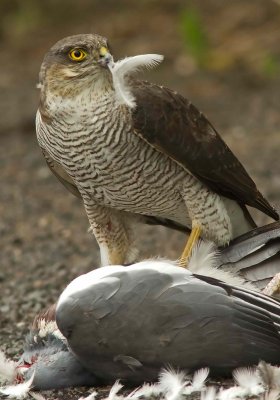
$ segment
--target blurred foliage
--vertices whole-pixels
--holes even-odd
[[[147,43],[151,37],[154,48],[164,53],[169,58],[176,47],[179,70],[189,74],[199,69],[219,73],[235,69],[255,73],[266,79],[278,78],[280,70],[279,30],[280,7],[265,0],[256,0],[255,6],[248,0],[233,2],[224,0],[146,0],[7,0],[0,0],[0,39],[9,43],[20,50],[33,40],[33,44],[42,42],[53,35],[52,40],[65,36],[82,32],[99,30],[101,34],[108,35],[111,40],[117,43],[116,48],[127,48],[122,44],[126,40],[131,46],[128,51],[146,51]]]
[[[239,29],[240,19],[242,15],[242,10],[240,10],[240,17],[232,20],[229,28],[223,27],[221,39],[214,46],[213,36],[210,35],[217,28],[209,25],[209,20],[201,7],[196,7],[195,2],[190,0],[187,7],[183,8],[179,13],[178,20],[179,30],[182,41],[186,50],[186,57],[191,57],[197,68],[219,72],[230,70],[236,68],[250,71],[265,79],[269,79],[277,77],[280,72],[280,57],[279,48],[271,48],[272,52],[265,46],[266,40],[264,34],[259,42],[260,34],[264,31],[261,25],[258,30],[254,24],[250,31],[244,24],[241,30]],[[259,10],[265,22],[265,6]],[[255,41],[251,34],[255,35]]]
[[[280,63],[278,58],[273,54],[267,54],[263,56],[262,63],[262,70],[261,72],[267,77],[273,78],[280,74]]]
[[[198,66],[206,66],[209,53],[209,44],[199,12],[195,8],[191,7],[192,8],[186,8],[180,13],[179,20],[179,26],[183,41],[188,51],[192,56],[195,60]]]
[[[94,13],[96,7],[101,8],[105,10],[110,8],[114,0],[106,0],[101,2],[100,0],[39,0],[0,0],[0,35],[5,38],[20,39],[29,34],[34,32],[38,33],[42,29],[47,29],[70,25],[71,23],[75,24],[75,20],[79,23],[90,21]]]
[[[12,2],[8,5],[6,1],[2,1],[1,8],[5,8],[6,14],[5,18],[1,23],[2,29],[7,32],[8,31],[10,35],[16,36],[20,36],[34,30],[39,27],[41,22],[43,18],[43,11],[42,9],[36,0],[29,0],[25,1],[17,2]],[[4,11],[0,14],[4,17]]]

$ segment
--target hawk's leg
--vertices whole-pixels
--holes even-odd
[[[213,241],[216,245],[220,246],[224,245],[230,241],[232,237],[232,227],[230,218],[226,206],[222,197],[213,192],[198,180],[188,179],[190,180],[185,182],[182,192],[182,196],[186,205],[186,211],[189,217],[192,221],[192,231],[180,260],[180,265],[185,266],[195,244],[200,236],[208,240]]]
[[[101,257],[101,266],[110,265],[121,265],[127,262],[134,262],[137,253],[133,245],[133,237],[130,216],[123,212],[87,202],[85,206],[91,229],[99,245]]]
[[[197,222],[196,221],[192,221],[192,230],[182,254],[180,258],[179,265],[183,267],[187,267],[187,264],[189,259],[192,252],[192,250],[199,239],[201,232],[201,228]]]

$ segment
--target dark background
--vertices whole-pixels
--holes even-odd
[[[144,73],[144,77],[177,90],[193,101],[207,116],[247,169],[259,188],[272,203],[280,208],[280,167],[279,160],[280,138],[279,90],[280,84],[280,1],[266,0],[201,0],[195,1],[171,0],[102,0],[57,1],[53,0],[0,0],[0,7],[0,179],[0,234],[1,238],[0,271],[0,347],[13,357],[17,357],[22,347],[22,339],[35,313],[55,300],[70,279],[99,265],[99,252],[94,238],[87,232],[88,224],[81,203],[65,190],[47,168],[37,145],[34,124],[34,119],[38,101],[36,86],[40,65],[45,52],[58,40],[65,36],[80,33],[96,32],[109,38],[115,58],[144,53],[159,53],[165,55],[165,61],[155,71]],[[140,256],[159,255],[178,258],[185,240],[184,235],[162,228],[142,227],[139,233]],[[269,221],[263,215],[254,214],[259,224]],[[55,397],[63,398],[59,392]]]

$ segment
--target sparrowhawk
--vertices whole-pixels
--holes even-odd
[[[133,261],[136,257],[135,241],[138,222],[167,225],[182,230],[192,230],[191,242],[195,241],[198,235],[211,240],[221,247],[232,239],[256,226],[245,205],[251,206],[278,220],[278,214],[264,198],[244,168],[206,118],[183,96],[167,88],[132,78],[132,72],[140,66],[149,65],[161,61],[161,57],[156,55],[145,55],[128,58],[115,63],[109,49],[107,39],[95,34],[82,34],[62,39],[52,47],[46,55],[41,68],[39,85],[41,92],[39,109],[37,113],[36,123],[38,140],[48,164],[56,176],[75,194],[82,198],[91,228],[100,246],[102,264],[117,264]],[[184,261],[190,249],[188,245],[188,250],[183,256]]]

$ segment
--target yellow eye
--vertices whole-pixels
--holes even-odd
[[[71,59],[75,61],[80,61],[86,58],[87,54],[84,50],[80,49],[72,49],[68,54],[70,58]]]

